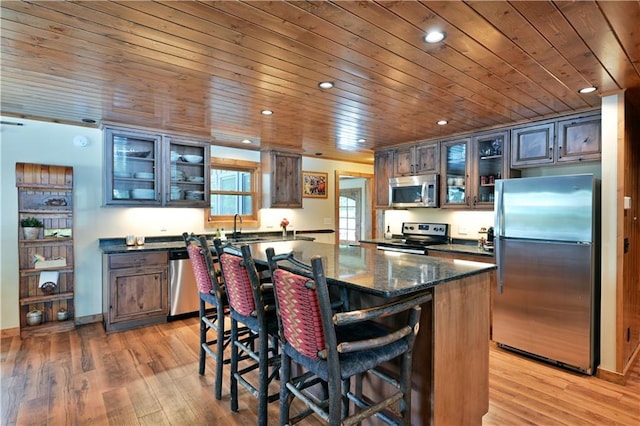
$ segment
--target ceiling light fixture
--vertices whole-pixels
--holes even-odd
[[[582,94],[587,94],[595,92],[597,89],[597,87],[593,86],[589,87],[586,87],[579,90],[578,92]]]
[[[441,41],[446,37],[446,33],[439,31],[431,31],[424,37],[424,41],[428,43],[437,43]]]
[[[446,120],[440,120],[435,123],[441,126],[448,124],[448,121]]]
[[[251,140],[247,139],[243,139],[241,142],[241,143],[246,144],[251,144],[252,142]]]
[[[269,110],[263,110],[262,109],[261,114],[264,115],[268,116],[273,114],[273,111]]]
[[[360,143],[362,143],[366,142],[366,139],[362,138],[360,139],[358,139],[359,144]]]
[[[318,83],[318,85],[321,89],[330,89],[334,87],[334,83],[329,81],[325,81]]]

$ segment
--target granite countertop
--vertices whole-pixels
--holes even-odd
[[[426,247],[428,252],[430,250],[436,251],[458,253],[477,255],[477,256],[494,257],[493,251],[489,251],[478,247],[477,243],[473,244],[467,244],[453,243],[451,244],[446,244],[430,245]]]
[[[404,253],[392,253],[374,249],[355,246],[328,244],[298,240],[294,241],[260,242],[249,244],[255,263],[266,264],[266,249],[272,246],[277,254],[295,251],[296,258],[309,265],[312,257],[318,255],[323,259],[325,274],[329,282],[359,291],[382,297],[395,297],[423,291],[442,284],[489,271],[497,268],[494,264],[479,262],[457,262],[453,259],[449,259]],[[292,267],[298,272],[311,276],[310,272],[301,272],[298,268]]]
[[[145,245],[127,246],[124,238],[108,238],[99,240],[99,247],[104,254],[157,251],[176,250],[181,249],[186,250],[184,241],[182,236],[168,236],[164,237],[149,237],[145,238]],[[283,241],[282,236],[257,236],[252,240],[250,240],[251,236],[247,235],[247,242],[258,240],[263,241]],[[313,241],[314,237],[301,236],[297,235],[294,239],[299,240]],[[212,240],[214,237],[212,233],[211,235],[206,235],[211,246],[213,246]],[[294,240],[293,235],[288,235],[286,240]]]
[[[478,247],[477,242],[473,241],[466,241],[454,240],[453,243],[447,244],[437,244],[424,246],[427,250],[427,256],[429,250],[444,252],[468,254],[487,257],[494,257],[493,251],[488,251]],[[383,239],[379,238],[377,239],[361,240],[362,243],[379,244],[388,244],[401,246],[405,243],[400,242],[401,236],[396,237],[398,238],[388,239]]]

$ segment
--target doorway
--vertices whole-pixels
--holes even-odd
[[[344,244],[357,245],[361,239],[371,239],[374,234],[373,223],[374,225],[372,202],[372,187],[373,175],[355,172],[341,171],[336,171],[336,178],[335,223],[337,224],[336,235],[336,244]]]

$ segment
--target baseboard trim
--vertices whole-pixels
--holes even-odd
[[[7,337],[15,337],[20,335],[20,331],[19,327],[14,327],[16,328],[9,328],[0,330],[0,337],[4,338]]]
[[[620,385],[624,385],[626,380],[624,374],[617,372],[615,372],[598,367],[596,376],[600,379]]]
[[[636,362],[640,362],[640,344],[635,350],[628,362],[623,369],[622,373],[618,372],[614,372],[607,370],[598,367],[597,377],[607,381],[621,385],[625,385],[625,384],[631,373],[632,368]]]
[[[93,315],[90,315],[81,317],[77,317],[75,321],[76,325],[84,325],[103,321],[103,315],[101,314],[97,314]]]

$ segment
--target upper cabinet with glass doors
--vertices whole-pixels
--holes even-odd
[[[471,207],[493,209],[495,196],[495,181],[502,178],[508,172],[505,168],[508,157],[505,152],[508,148],[508,132],[504,131],[476,136],[472,139],[474,166],[472,179],[469,181],[473,183],[473,189],[470,200]]]
[[[505,177],[517,177],[518,172],[513,172],[508,169],[508,151],[509,147],[508,130],[475,135],[471,138],[467,138],[443,142],[441,149],[442,154],[441,193],[441,208],[493,209],[495,198],[494,192],[496,180]]]
[[[209,144],[205,141],[181,138],[150,132],[141,132],[124,128],[106,127],[105,132],[105,205],[150,206],[195,207],[209,207]]]
[[[451,207],[467,207],[469,204],[469,184],[468,179],[470,175],[469,158],[471,139],[467,138],[443,142],[441,146],[441,190],[440,205],[442,208]]]

